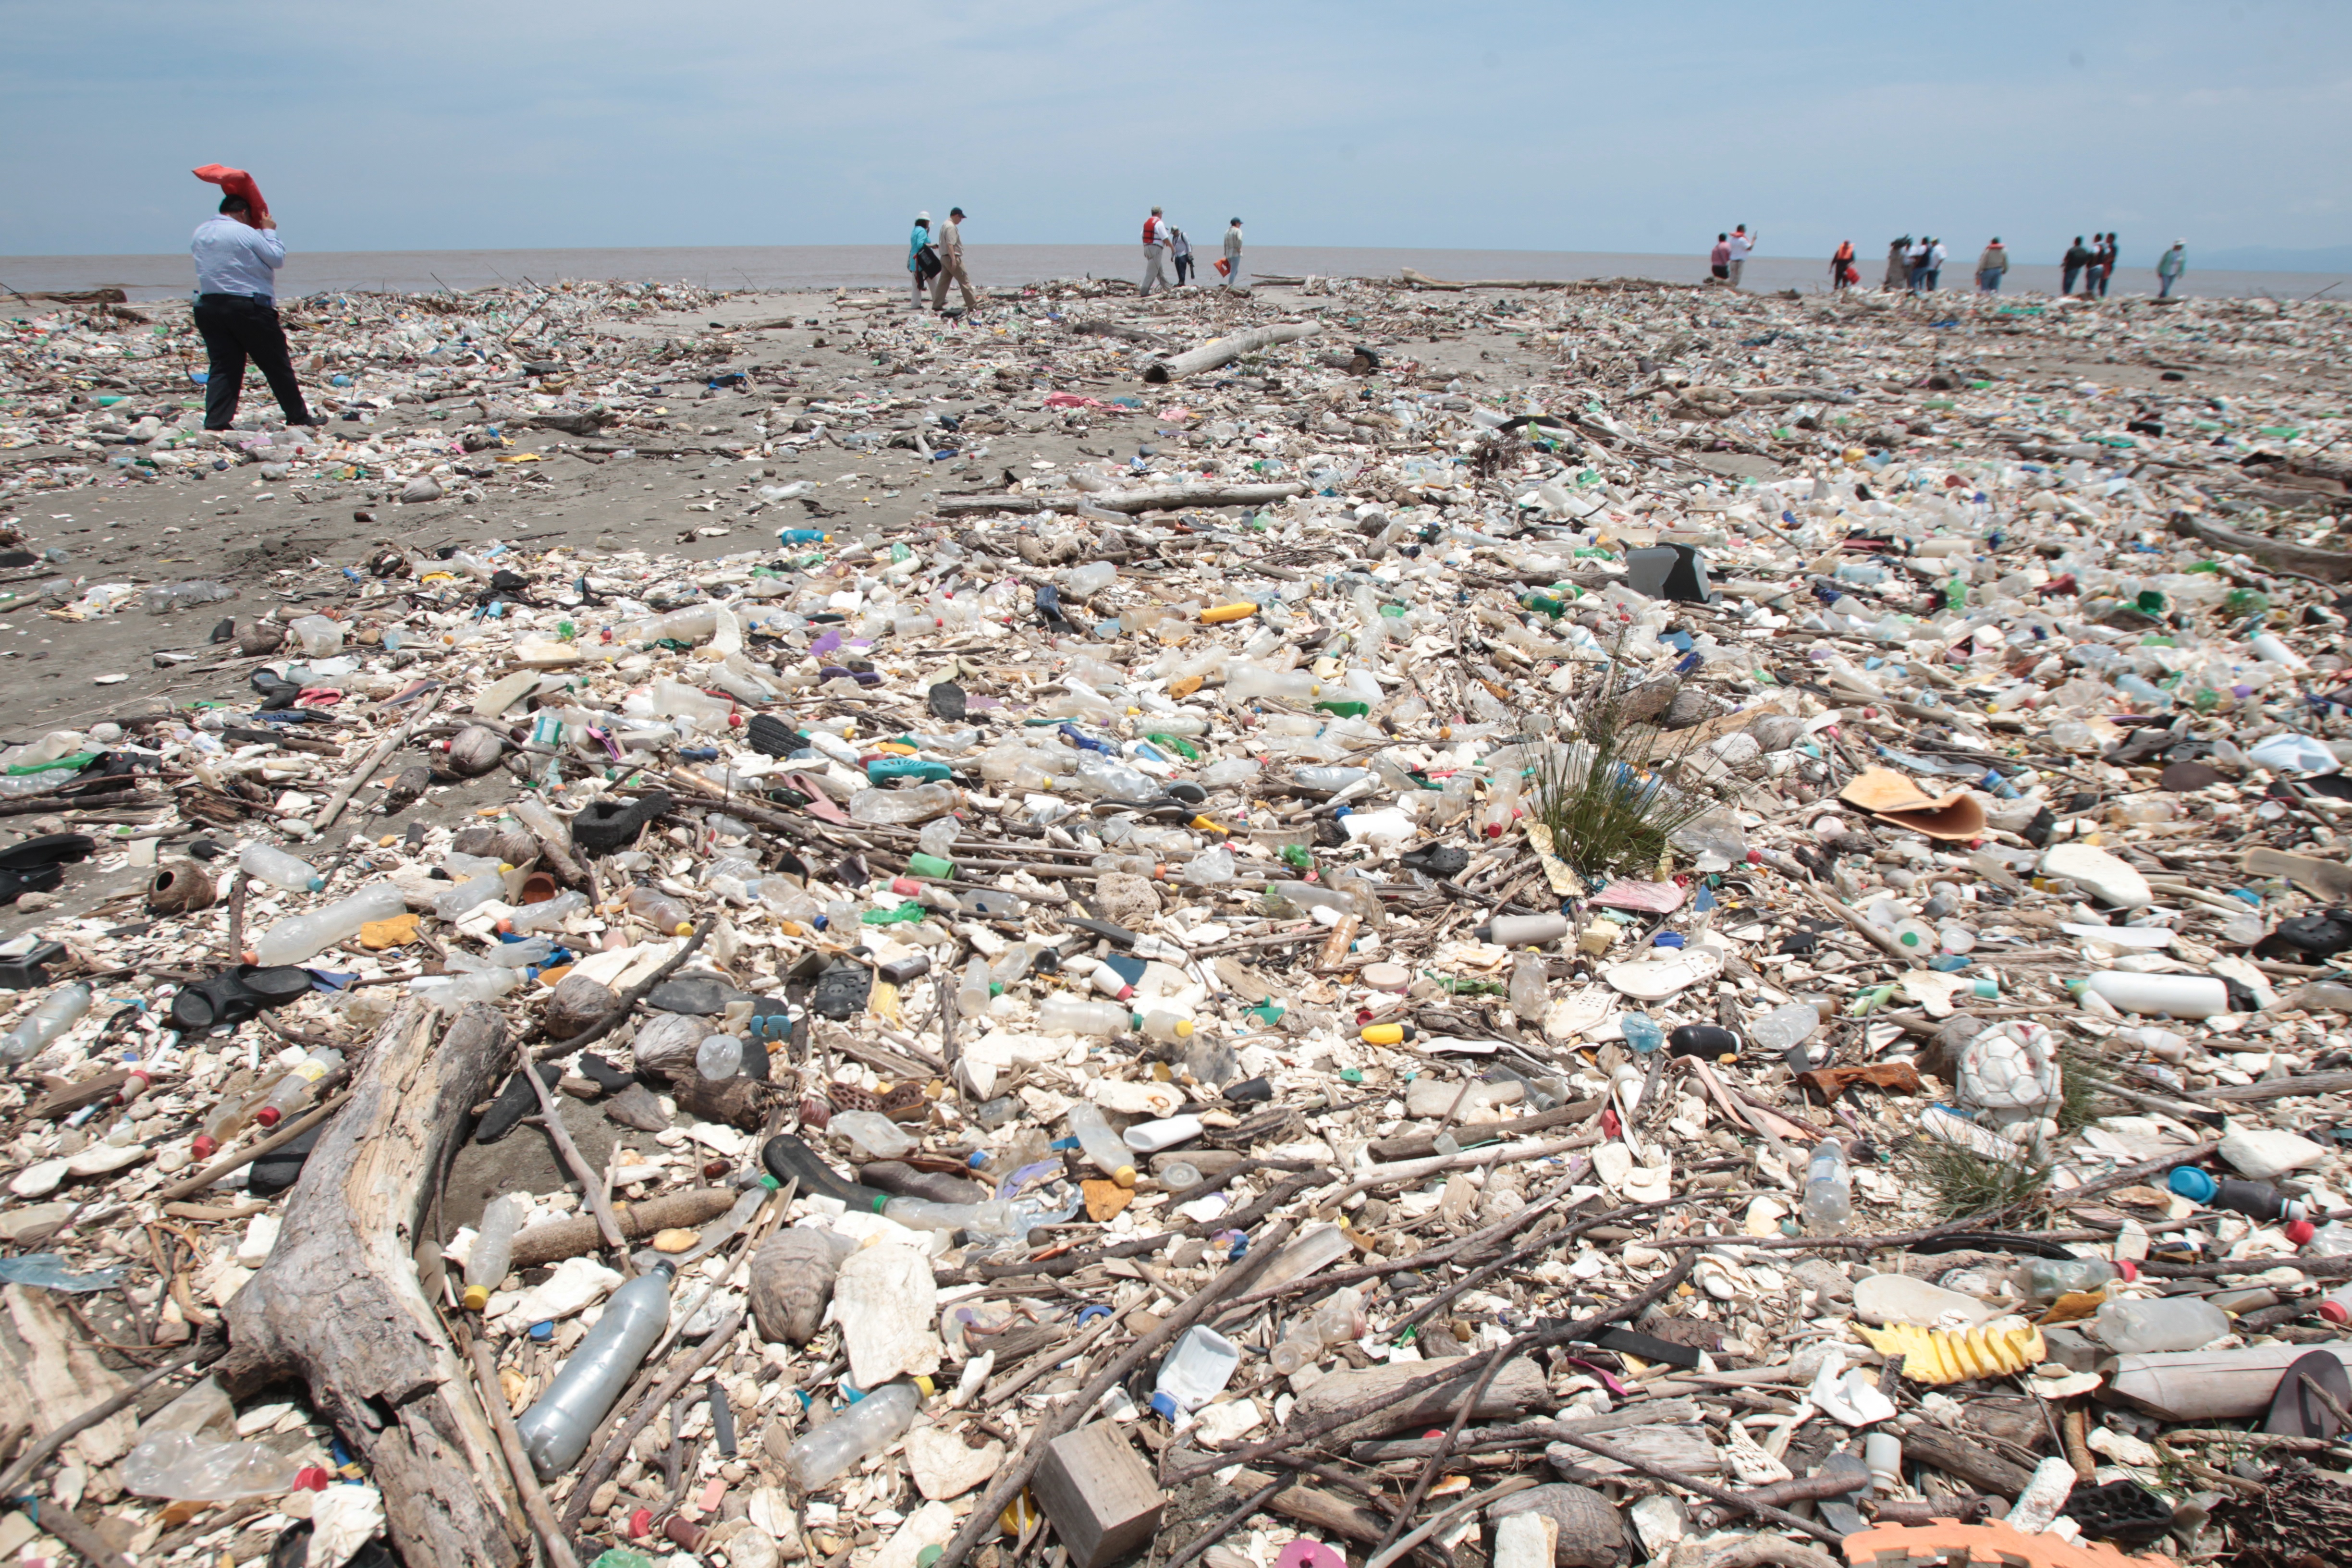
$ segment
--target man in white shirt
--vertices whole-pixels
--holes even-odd
[[[1728,267],[1729,270],[1728,279],[1730,286],[1736,289],[1740,288],[1744,264],[1753,247],[1753,238],[1745,228],[1744,224],[1736,226],[1727,242],[1729,248]]]
[[[1226,263],[1224,287],[1229,289],[1239,289],[1243,263],[1244,234],[1242,220],[1237,216],[1232,219],[1223,239],[1223,258]]]
[[[232,194],[223,198],[216,216],[197,226],[190,247],[197,275],[194,321],[208,350],[205,426],[208,430],[229,430],[235,418],[247,358],[260,370],[291,426],[322,423],[312,419],[292,370],[287,341],[274,302],[274,275],[286,256],[273,219],[265,215],[256,224],[246,198]]]
[[[965,271],[960,226],[965,216],[961,207],[952,207],[939,233],[936,247],[942,264],[941,268],[932,280],[931,307],[936,311],[944,310],[948,285],[951,279],[960,287],[966,313],[977,311],[979,301]]]
[[[1160,206],[1153,206],[1144,226],[1143,240],[1146,270],[1139,297],[1149,296],[1156,283],[1163,289],[1171,287],[1163,269],[1172,247],[1172,230],[1164,218]]]

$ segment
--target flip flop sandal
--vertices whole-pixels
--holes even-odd
[[[0,851],[0,869],[23,873],[37,871],[68,862],[77,862],[88,857],[96,847],[90,836],[76,833],[58,833],[28,838]]]
[[[301,688],[295,683],[274,675],[265,668],[255,672],[250,680],[251,687],[263,698],[258,712],[282,711],[290,709],[301,692]]]
[[[233,1027],[266,1010],[285,1006],[311,990],[310,973],[297,966],[270,966],[239,965],[194,985],[184,986],[174,997],[169,1013],[173,1026],[184,1033],[203,1033],[218,1027]]]
[[[55,863],[24,871],[0,870],[0,908],[11,904],[24,893],[45,892],[57,888],[62,881],[62,868]]]
[[[2343,1407],[2352,1410],[2352,1378],[2336,1354],[2315,1351],[2293,1362],[2279,1381],[2263,1430],[2267,1433],[2333,1440],[2343,1429],[2343,1424],[2311,1390],[2322,1391]]]

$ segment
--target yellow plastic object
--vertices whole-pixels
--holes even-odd
[[[1376,1045],[1395,1045],[1412,1040],[1414,1037],[1413,1026],[1391,1022],[1369,1026],[1360,1030],[1360,1038],[1365,1043]]]
[[[2041,1330],[2020,1316],[2000,1318],[1977,1329],[1964,1331],[1929,1330],[1912,1325],[1890,1325],[1880,1330],[1857,1325],[1857,1331],[1884,1355],[1903,1360],[1903,1374],[1916,1383],[1933,1385],[2016,1373],[2040,1364],[2047,1356]]]
[[[1202,613],[1201,619],[1203,624],[1217,625],[1239,620],[1256,615],[1258,607],[1255,603],[1243,602],[1209,607]]]

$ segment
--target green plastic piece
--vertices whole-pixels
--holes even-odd
[[[955,864],[950,860],[919,851],[908,858],[908,873],[913,876],[951,880],[957,875]]]

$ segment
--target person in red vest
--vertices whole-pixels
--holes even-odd
[[[1143,240],[1146,271],[1141,284],[1140,296],[1149,296],[1156,283],[1163,289],[1171,287],[1163,269],[1173,247],[1173,229],[1165,220],[1160,207],[1153,206],[1143,228]]]
[[[1854,248],[1850,239],[1842,242],[1830,262],[1830,266],[1832,291],[1842,290],[1849,285],[1848,274],[1854,258]]]

